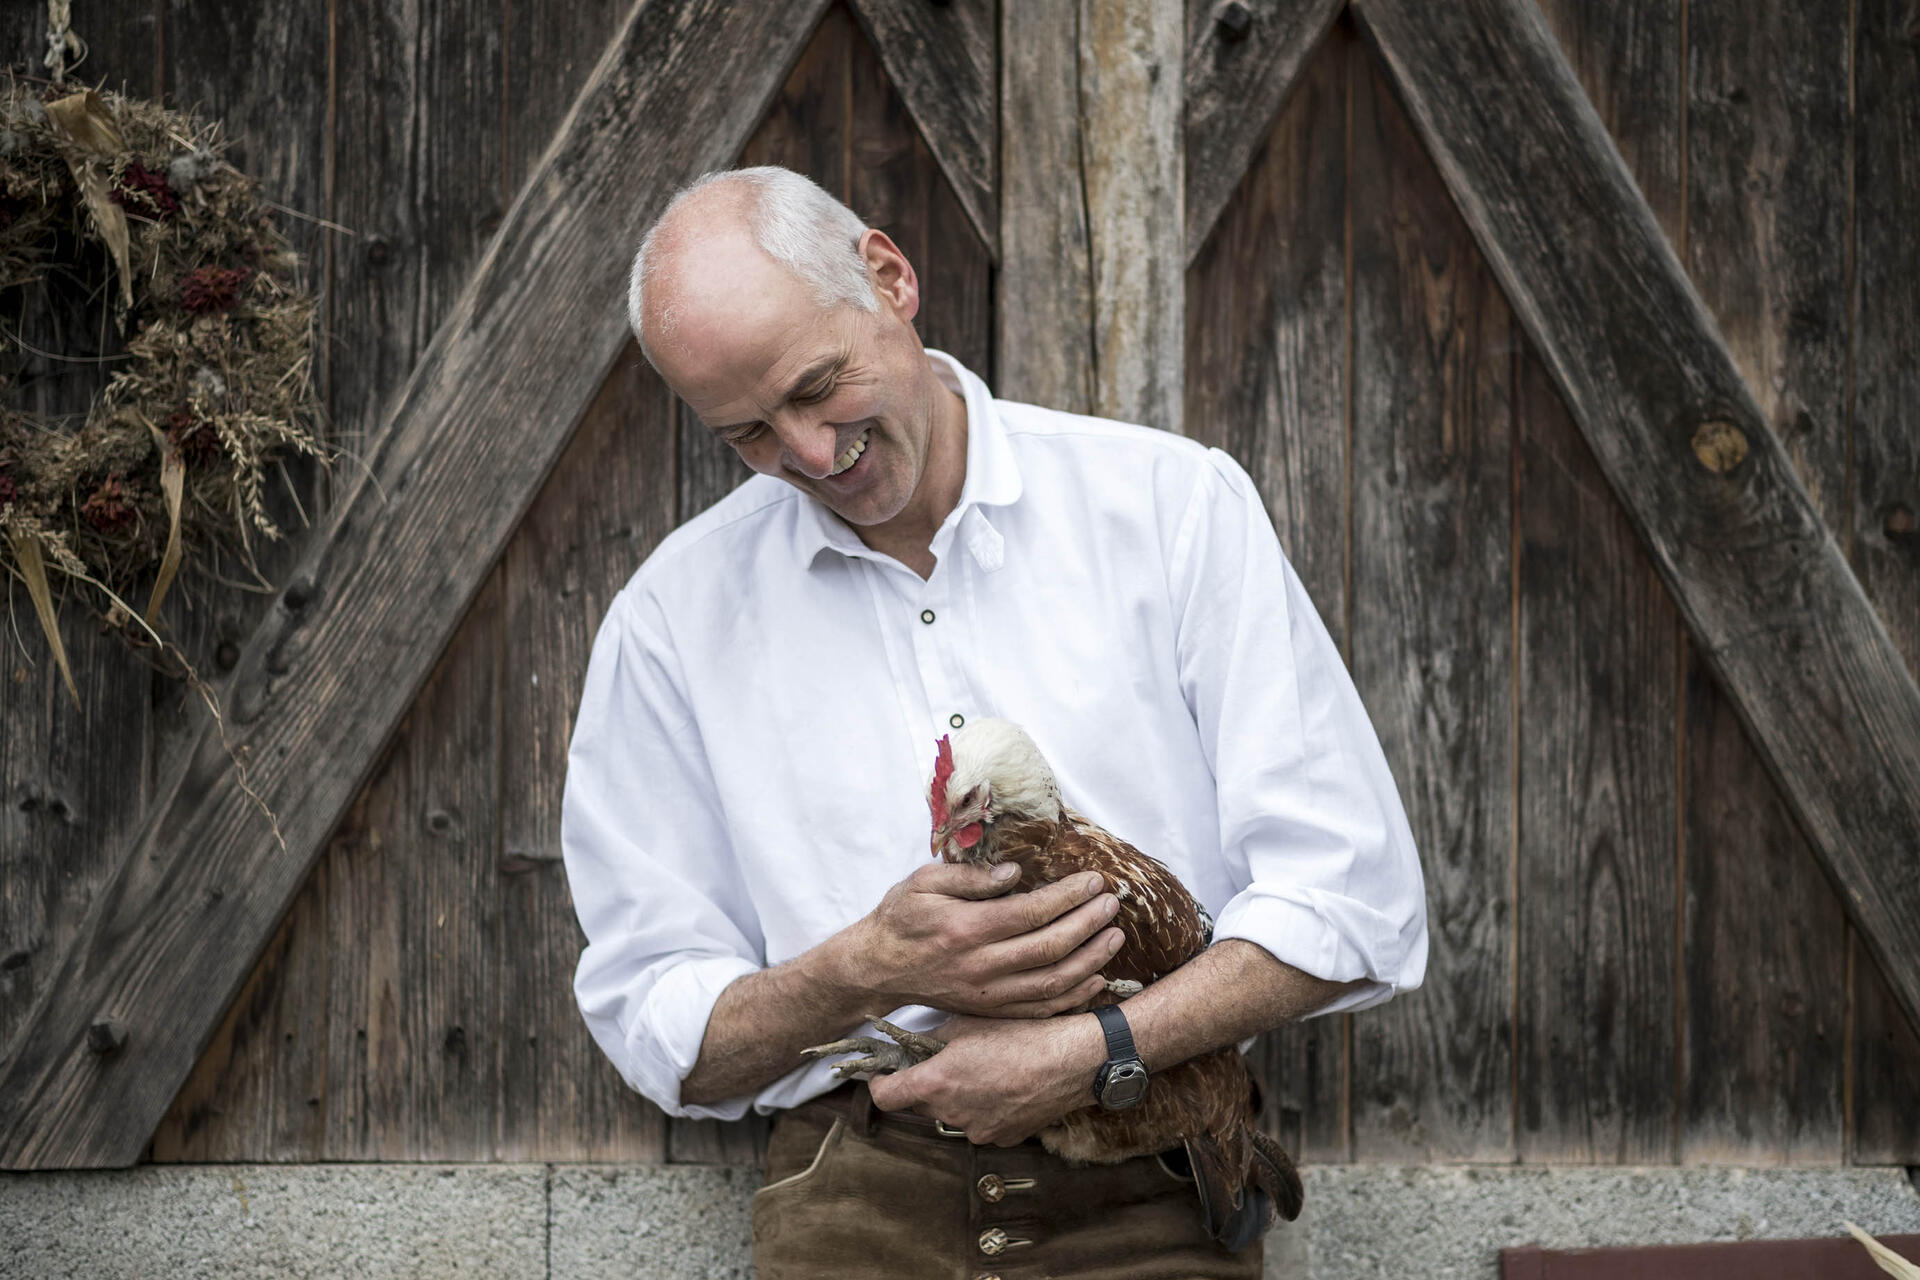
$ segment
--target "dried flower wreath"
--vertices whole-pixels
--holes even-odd
[[[21,308],[0,304],[0,565],[25,581],[69,691],[79,699],[60,638],[47,574],[63,573],[96,589],[99,612],[134,639],[172,650],[152,628],[160,603],[191,553],[215,544],[234,551],[258,579],[250,535],[281,537],[261,501],[266,469],[290,449],[330,461],[315,437],[318,406],[311,380],[315,305],[301,281],[303,265],[278,230],[253,181],[224,161],[220,127],[150,101],[10,77],[0,104],[0,300],[28,287],[93,287],[125,340],[125,354],[81,421],[47,419],[22,411],[7,394],[25,338],[9,324]],[[148,602],[138,618],[124,600],[151,575]]]

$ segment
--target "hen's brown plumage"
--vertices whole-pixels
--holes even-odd
[[[1211,919],[1166,866],[1059,802],[1057,783],[1029,736],[1006,722],[982,721],[961,731],[983,755],[955,767],[955,755],[968,755],[962,735],[942,740],[930,792],[935,852],[952,862],[1015,863],[1022,869],[1015,890],[1028,890],[1088,871],[1097,871],[1120,902],[1116,919],[1127,941],[1102,972],[1105,978],[1149,985],[1196,955],[1210,942]],[[1254,1126],[1255,1094],[1242,1055],[1231,1044],[1155,1073],[1144,1100],[1134,1108],[1112,1112],[1093,1104],[1070,1113],[1037,1136],[1049,1151],[1076,1162],[1111,1163],[1185,1144],[1211,1230],[1220,1238],[1241,1202],[1243,1187],[1258,1186],[1282,1216],[1292,1220],[1302,1205],[1302,1186],[1287,1152]],[[1119,1001],[1105,992],[1073,1013]]]

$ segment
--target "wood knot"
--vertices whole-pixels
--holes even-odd
[[[117,1052],[125,1045],[128,1037],[127,1027],[120,1020],[109,1017],[98,1017],[90,1025],[87,1032],[87,1043],[90,1050],[96,1054],[105,1055]]]
[[[452,832],[455,824],[451,815],[445,810],[436,809],[429,812],[426,817],[426,825],[433,834],[443,836]]]
[[[1884,530],[1890,540],[1904,541],[1911,538],[1920,524],[1912,508],[1903,503],[1895,503],[1889,510],[1884,523]]]
[[[1699,426],[1692,438],[1692,449],[1703,465],[1716,474],[1726,474],[1739,465],[1748,455],[1748,443],[1745,434],[1734,424],[1724,420],[1710,419]]]
[[[1216,29],[1222,39],[1236,42],[1246,39],[1255,18],[1247,5],[1239,0],[1230,0],[1216,11],[1214,18]]]
[[[314,588],[311,578],[302,576],[289,583],[283,594],[283,603],[289,612],[297,613],[303,610],[312,600]]]

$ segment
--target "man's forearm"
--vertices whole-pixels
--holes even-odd
[[[848,928],[784,964],[741,976],[723,989],[710,1016],[697,1061],[681,1085],[681,1103],[708,1104],[756,1091],[800,1064],[803,1048],[834,1039],[880,1009],[872,1007],[881,996],[858,982],[859,965],[852,959],[853,931]]]
[[[1122,1004],[1137,1048],[1149,1070],[1157,1072],[1185,1060],[1307,1016],[1363,982],[1338,983],[1315,977],[1280,961],[1256,944],[1237,938],[1221,941]]]

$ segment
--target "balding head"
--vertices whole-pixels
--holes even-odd
[[[849,306],[872,314],[879,308],[859,245],[865,226],[851,210],[805,177],[779,166],[761,166],[706,174],[676,194],[643,239],[630,271],[628,303],[629,323],[649,361],[659,370],[661,345],[678,343],[690,314],[752,302],[740,291],[759,287],[741,268],[743,254],[789,273],[818,308]]]

